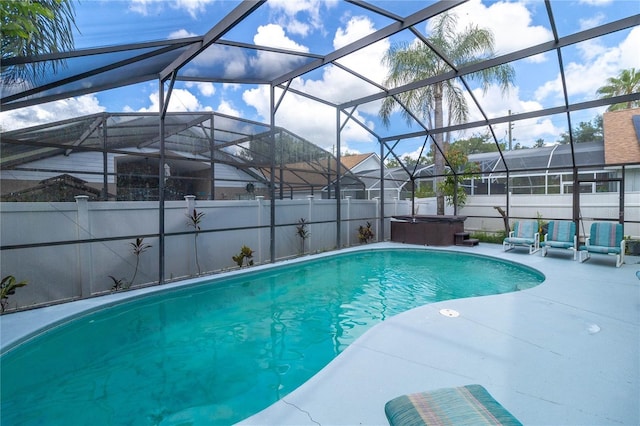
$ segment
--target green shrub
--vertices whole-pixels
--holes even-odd
[[[489,243],[502,244],[504,239],[507,237],[505,231],[490,232],[486,231],[481,231],[479,232],[472,233],[471,238],[477,239],[481,242]]]

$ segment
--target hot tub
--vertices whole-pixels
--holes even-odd
[[[455,241],[455,234],[464,232],[464,222],[467,216],[441,215],[417,215],[413,216],[393,216],[391,222],[391,241],[412,244],[443,246],[453,245]]]

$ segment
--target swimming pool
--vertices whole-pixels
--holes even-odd
[[[2,357],[2,387],[1,424],[190,424],[229,424],[250,416],[283,397],[315,374],[371,326],[391,316],[414,307],[437,301],[501,293],[532,288],[545,278],[532,269],[485,257],[438,250],[386,249],[358,251],[328,256],[293,265],[281,266],[180,289],[164,291],[92,313],[54,328],[11,350]]]

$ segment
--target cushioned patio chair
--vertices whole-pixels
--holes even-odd
[[[549,248],[556,248],[572,250],[573,252],[573,260],[576,260],[576,256],[578,247],[577,244],[576,227],[575,222],[566,220],[553,220],[548,222],[548,231],[544,238],[544,241],[540,242],[542,256],[546,256]]]
[[[490,425],[502,425],[517,426],[522,424],[508,411],[490,395],[488,391],[480,385],[475,384],[461,387],[439,389],[433,391],[402,395],[387,402],[385,406],[385,413],[391,426],[446,425],[471,425],[475,426]]]
[[[510,250],[517,246],[524,246],[529,248],[529,254],[533,254],[540,250],[540,244],[538,228],[538,223],[534,220],[525,220],[521,221],[516,221],[513,228],[508,237],[503,240],[503,247],[504,251]]]
[[[585,260],[589,259],[592,253],[607,254],[616,256],[616,267],[620,267],[624,261],[625,243],[623,236],[623,225],[618,223],[606,222],[595,222],[591,225],[589,237],[586,238],[585,245],[580,246],[580,262],[584,262]]]

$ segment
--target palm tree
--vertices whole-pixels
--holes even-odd
[[[3,63],[10,58],[31,56],[73,50],[74,46],[73,29],[75,25],[75,10],[71,0],[42,0],[34,1],[16,0],[14,1],[0,1],[0,32],[2,59]],[[47,65],[47,62],[34,62],[29,66],[19,65],[6,67],[2,71],[2,78],[6,83],[26,83],[32,81],[44,72],[53,71],[47,66],[52,66],[54,70],[61,62],[52,61]]]
[[[468,119],[469,112],[462,87],[453,79],[398,94],[397,98],[407,109],[401,108],[401,113],[410,126],[413,119],[409,111],[417,111],[417,116],[426,121],[427,126],[431,129],[444,128],[445,108],[448,124],[462,123]],[[444,13],[435,18],[432,34],[426,40],[445,57],[449,62],[461,67],[490,58],[494,56],[494,41],[492,31],[471,25],[461,31],[456,29],[457,19],[454,14]],[[387,87],[395,87],[442,74],[451,71],[451,67],[432,49],[425,43],[401,43],[390,46],[383,60],[390,70],[383,84]],[[497,82],[505,93],[513,82],[515,72],[511,66],[503,65],[468,75],[479,82],[485,92],[493,81]],[[444,146],[444,138],[442,133],[437,133],[433,135],[434,141],[434,163],[436,179],[440,182],[444,173],[445,162],[442,153]],[[395,98],[389,97],[383,101],[379,114],[384,124],[389,126],[391,113],[399,106]],[[439,215],[444,214],[444,197],[441,190],[437,192],[437,211]],[[446,135],[448,141],[451,135]]]
[[[640,93],[640,73],[634,68],[630,68],[621,71],[618,77],[611,77],[606,80],[606,85],[599,88],[596,93],[600,96],[601,99],[617,96],[638,93]],[[640,100],[627,101],[629,102],[610,105],[607,110],[610,111],[640,107]]]

